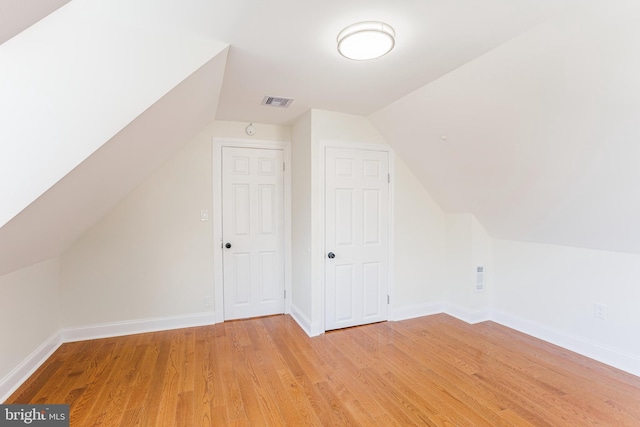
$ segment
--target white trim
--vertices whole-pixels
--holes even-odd
[[[440,303],[428,303],[426,304],[418,304],[394,308],[390,317],[390,320],[397,321],[405,320],[437,314],[444,313],[444,304]]]
[[[457,318],[471,324],[479,323],[485,321],[491,320],[492,318],[491,310],[486,308],[475,310],[469,309],[455,304],[445,303],[444,306],[444,312],[449,315]]]
[[[491,314],[491,320],[502,325],[547,342],[577,353],[610,366],[617,368],[640,377],[640,359],[637,355],[627,354],[586,339],[563,332],[562,331],[525,320],[510,314],[494,310]]]
[[[324,329],[319,322],[312,323],[309,318],[303,314],[303,312],[296,307],[294,303],[291,306],[291,312],[290,314],[292,317],[301,328],[309,337],[313,337],[318,336],[324,333]]]
[[[396,181],[395,176],[395,152],[389,146],[388,155],[388,159],[389,163],[388,167],[388,171],[390,179],[389,192],[389,233],[388,240],[389,244],[388,251],[388,286],[387,293],[390,301],[387,308],[387,312],[388,320],[392,319],[392,315],[395,305],[394,291],[395,263],[395,229],[394,225],[395,199],[395,185]]]
[[[221,178],[222,168],[222,147],[273,149],[282,150],[285,164],[284,179],[284,270],[286,297],[284,301],[284,313],[288,315],[291,311],[292,292],[291,287],[291,261],[292,257],[291,240],[291,143],[286,141],[262,140],[213,137],[213,227],[214,277],[214,305],[216,322],[224,322],[224,314],[223,272],[222,229],[222,182]]]
[[[72,328],[63,329],[61,332],[63,342],[71,342],[113,337],[136,334],[176,329],[212,325],[216,323],[215,319],[215,314],[211,312],[205,312],[185,315],[142,319],[98,324]]]
[[[30,355],[0,381],[0,402],[3,402],[35,372],[63,343],[128,335],[142,333],[192,327],[214,325],[216,316],[211,312],[186,315],[143,319],[108,323],[65,329],[61,329],[44,342]]]
[[[392,147],[386,144],[378,143],[321,139],[319,143],[319,157],[318,172],[320,207],[318,214],[319,243],[315,246],[320,248],[319,258],[323,259],[319,273],[321,299],[320,316],[321,331],[325,332],[325,313],[326,285],[325,281],[326,263],[325,232],[326,186],[325,165],[327,148],[343,148],[386,152],[388,156],[388,171],[391,177],[391,182],[389,188],[389,234],[388,285],[387,292],[391,301],[387,308],[387,321],[392,319],[394,287],[394,237],[394,198],[395,176],[395,153]]]
[[[57,332],[46,340],[21,363],[8,373],[0,382],[0,403],[4,402],[49,358],[60,346],[63,342],[61,333]]]

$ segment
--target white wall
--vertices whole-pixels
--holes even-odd
[[[2,336],[0,340],[0,403],[2,395],[8,391],[3,389],[6,378],[47,341],[58,332],[60,325],[59,317],[58,280],[58,274],[59,264],[58,259],[51,259],[0,277],[0,321]]]
[[[72,245],[61,257],[61,288],[60,295],[63,326],[67,328],[140,319],[159,318],[213,312],[213,307],[204,307],[204,296],[214,296],[213,281],[214,264],[212,217],[213,208],[212,143],[213,136],[247,138],[244,130],[248,123],[224,122],[213,122],[128,196],[114,209]],[[289,128],[256,124],[256,138],[286,140],[290,139]],[[201,209],[209,210],[210,221],[200,221]]]
[[[410,307],[422,307],[443,302],[445,298],[446,283],[445,266],[445,215],[400,157],[396,155],[394,169],[394,281],[395,285],[392,304],[395,312],[401,312]]]
[[[640,340],[638,334],[640,323],[640,311],[637,306],[640,299],[640,255],[540,244],[499,240],[493,240],[495,266],[492,282],[495,287],[495,298],[493,306],[498,321],[597,359],[640,375]],[[594,303],[607,304],[607,320],[594,318]]]
[[[491,239],[472,214],[445,215],[405,164],[397,155],[394,164],[394,289],[390,317],[396,319],[427,314],[441,309],[475,322],[479,314],[632,372],[640,374],[640,341],[634,339],[640,319],[636,301],[640,300],[640,256],[636,255]],[[2,330],[9,338],[1,342],[0,377],[6,376],[61,328],[83,327],[113,322],[212,313],[212,308],[204,308],[203,296],[214,295],[212,221],[200,222],[200,209],[213,213],[212,144],[213,136],[247,139],[244,122],[214,122],[199,134],[58,258],[0,277],[0,319],[5,326],[20,321],[20,328]],[[313,110],[291,128],[256,124],[256,138],[287,141],[293,137],[293,302],[312,327],[322,327],[322,297],[319,270],[325,257],[318,232],[320,141],[330,140],[382,142],[373,129],[362,117]],[[484,265],[487,270],[485,294],[473,293],[474,267]],[[593,318],[594,302],[608,305],[608,320]],[[318,255],[312,259],[309,248]]]
[[[312,302],[311,289],[311,248],[312,244],[311,233],[312,228],[311,223],[312,212],[311,207],[311,183],[312,179],[311,154],[311,112],[309,111],[299,118],[292,128],[292,217],[292,314],[297,317],[299,322],[310,325],[310,319]]]
[[[312,109],[310,114],[303,116],[293,127],[293,179],[294,265],[294,301],[307,331],[313,334],[324,332],[323,294],[324,244],[321,210],[322,206],[322,164],[324,157],[321,151],[324,143],[364,143],[387,144],[366,117]],[[433,305],[441,303],[444,295],[445,272],[444,267],[444,214],[400,158],[394,158],[394,235],[395,247],[394,260],[397,264],[394,270],[394,282],[390,318],[406,318],[431,310]],[[297,231],[301,231],[304,235],[296,237]],[[301,196],[298,201],[296,194]],[[303,301],[298,302],[299,296]]]
[[[472,214],[447,214],[446,220],[446,302],[450,307],[451,313],[460,316],[465,320],[473,322],[487,319],[489,307],[494,290],[490,279],[493,266],[492,246],[490,237]],[[485,292],[475,292],[476,276],[476,270],[477,266],[483,266],[485,270]]]
[[[394,287],[391,318],[414,317],[441,309],[475,322],[475,314],[486,317],[640,375],[640,341],[635,339],[640,319],[636,304],[640,299],[640,256],[636,255],[491,239],[472,214],[445,215],[401,159],[396,156],[394,164]],[[0,321],[2,325],[20,324],[20,328],[3,327],[5,338],[0,345],[0,378],[9,376],[36,350],[40,355],[60,329],[131,320],[210,313],[212,309],[204,307],[203,296],[213,294],[213,262],[212,221],[200,222],[200,209],[212,211],[212,137],[245,138],[246,123],[213,122],[68,249],[59,259],[53,259],[0,277]],[[323,267],[322,241],[312,240],[319,203],[317,188],[320,177],[313,174],[318,168],[320,140],[381,141],[365,119],[356,116],[313,110],[291,128],[256,124],[256,138],[286,141],[293,137],[293,301],[310,323],[321,321],[322,297],[319,276],[315,275],[309,248],[316,251],[316,270]],[[474,267],[483,264],[487,270],[485,294],[473,293]],[[605,321],[593,318],[593,303],[607,304],[609,316]]]

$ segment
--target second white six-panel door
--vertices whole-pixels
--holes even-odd
[[[284,313],[284,196],[283,150],[246,148],[222,147],[222,199],[224,320]]]
[[[389,167],[388,152],[380,151],[327,147],[325,162],[325,290],[325,329],[330,330],[387,320],[387,303],[389,256],[389,184],[388,179]]]

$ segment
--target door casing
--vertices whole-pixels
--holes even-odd
[[[284,177],[284,275],[286,296],[284,309],[284,313],[290,313],[291,301],[291,160],[290,143],[285,141],[253,140],[230,138],[221,138],[213,137],[213,222],[214,302],[215,318],[216,322],[224,321],[223,263],[222,232],[222,147],[274,149],[282,149],[285,166]]]

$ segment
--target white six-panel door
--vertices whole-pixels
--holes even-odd
[[[388,180],[389,166],[388,153],[383,151],[365,150],[327,147],[326,151],[325,168],[325,269],[326,300],[325,307],[325,329],[330,330],[387,320],[389,249],[389,184]]]
[[[284,313],[284,198],[283,151],[266,149],[222,147],[222,208],[224,320]]]

